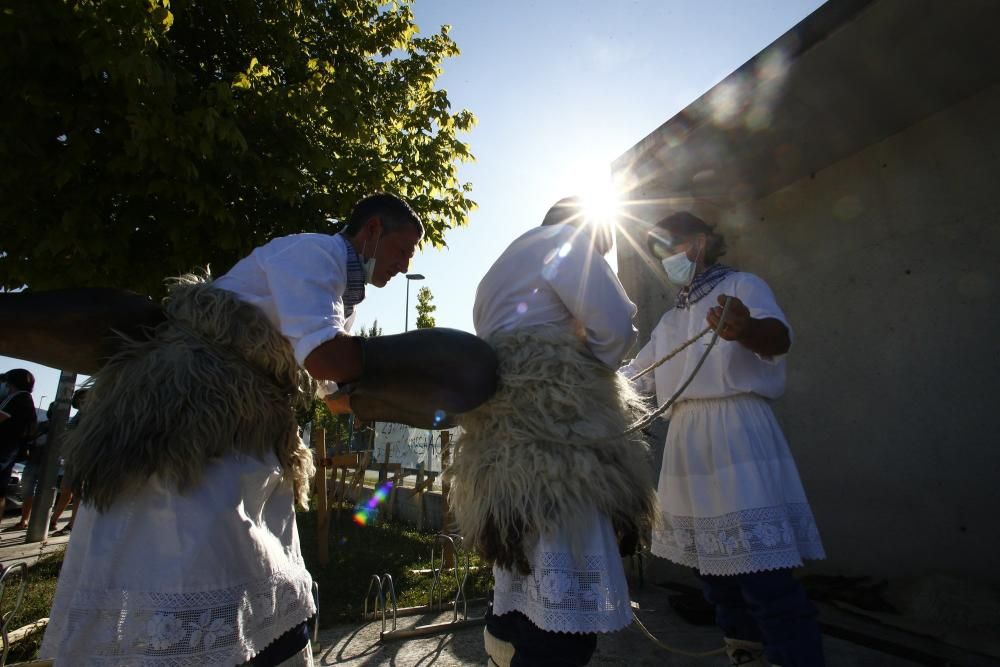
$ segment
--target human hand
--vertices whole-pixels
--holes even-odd
[[[728,341],[739,341],[745,338],[750,328],[752,319],[748,308],[735,296],[720,295],[717,300],[720,305],[710,309],[706,318],[707,322],[713,329],[717,328],[720,320],[725,302],[727,298],[731,299],[724,323],[719,333],[720,337]]]

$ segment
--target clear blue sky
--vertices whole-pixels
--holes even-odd
[[[428,278],[411,286],[409,326],[414,327],[416,290],[427,285],[434,295],[436,324],[472,331],[471,313],[476,285],[492,262],[508,243],[529,228],[539,224],[546,210],[559,198],[575,193],[607,172],[611,161],[658,127],[822,4],[820,0],[504,0],[418,0],[413,10],[424,33],[448,23],[463,55],[445,62],[439,85],[448,91],[453,107],[473,110],[479,125],[466,137],[478,161],[461,167],[461,177],[474,185],[473,198],[479,205],[467,226],[447,234],[448,249],[419,252],[409,269]],[[403,331],[407,281],[399,276],[382,289],[369,288],[367,299],[359,308],[358,322],[370,325],[376,318],[386,334]],[[0,356],[0,369],[25,366],[37,374],[36,403],[53,398],[58,372]]]

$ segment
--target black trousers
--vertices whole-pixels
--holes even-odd
[[[492,613],[492,591],[486,621],[487,630],[496,638],[511,643],[515,650],[510,667],[581,667],[589,662],[596,649],[597,635],[592,633],[588,634],[551,632],[540,629],[523,614],[516,611],[497,616]]]
[[[294,656],[304,649],[309,641],[309,622],[307,621],[284,633],[261,651],[252,659],[244,663],[241,667],[272,667]]]

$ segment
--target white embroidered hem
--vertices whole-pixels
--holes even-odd
[[[801,566],[804,559],[823,559],[825,555],[817,526],[785,438],[766,400],[746,394],[722,399],[692,400],[677,405],[668,431],[657,492],[661,511],[661,523],[653,529],[651,553],[711,575],[730,575]]]
[[[587,541],[575,558],[568,541],[560,536],[540,539],[530,556],[532,573],[524,576],[515,571],[494,567],[495,584],[493,613],[499,616],[512,611],[522,612],[540,629],[552,632],[583,633],[606,633],[619,631],[632,623],[632,614],[628,586],[610,519],[593,509]]]
[[[193,593],[172,593],[125,591],[76,591],[65,612],[54,616],[45,636],[43,655],[72,660],[75,665],[141,665],[145,667],[207,667],[215,665],[238,665],[248,660],[287,631],[307,620],[316,612],[311,590],[311,577],[304,571],[298,575],[277,575],[243,586]]]
[[[801,566],[804,559],[820,560],[826,557],[808,504],[793,504],[737,512],[719,517],[699,517],[664,515],[662,527],[654,531],[651,548],[653,554],[670,560],[681,565],[692,567],[707,575],[731,575]]]

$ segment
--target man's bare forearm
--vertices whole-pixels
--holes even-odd
[[[788,352],[791,344],[789,333],[787,328],[781,321],[774,318],[758,319],[751,318],[742,337],[737,341],[748,349],[762,356],[769,357],[779,356]]]
[[[314,379],[335,381],[338,385],[359,380],[363,370],[363,360],[360,340],[355,337],[343,335],[338,336],[322,344],[310,353],[305,360],[304,367]]]

